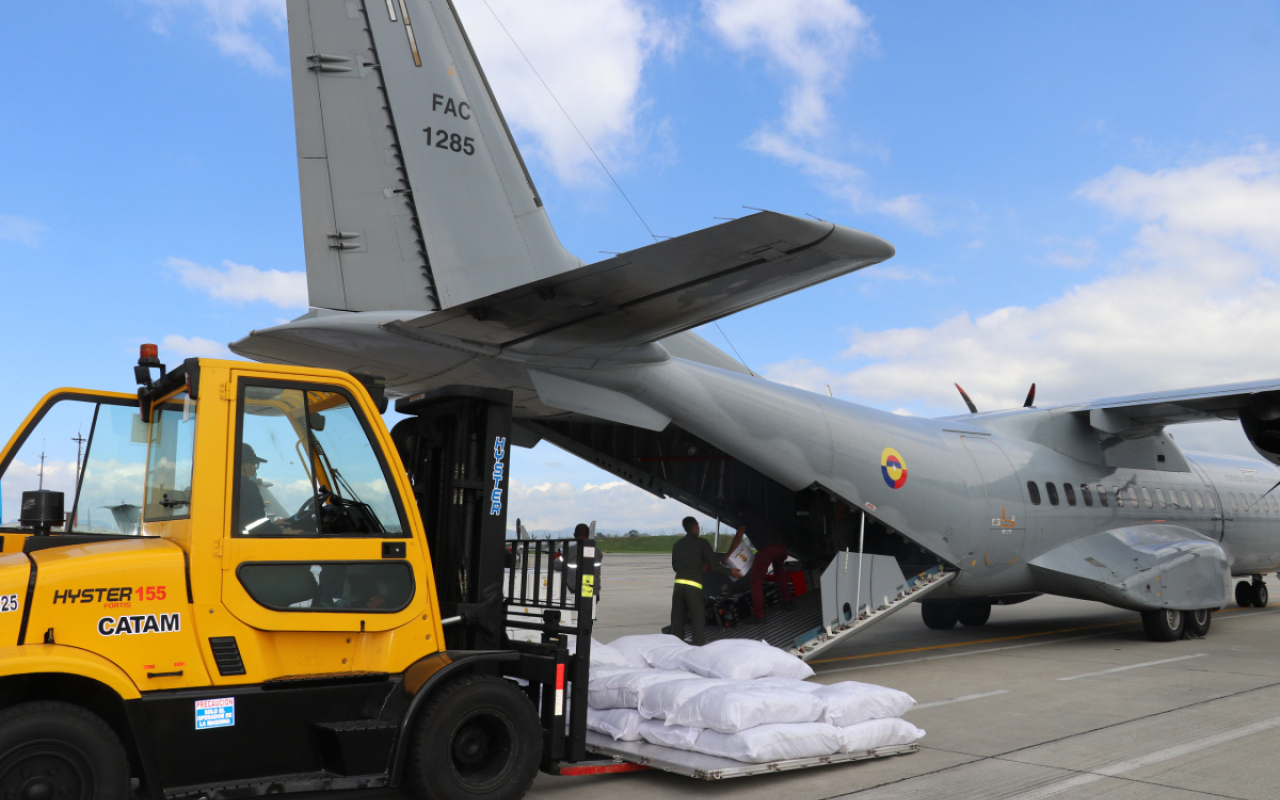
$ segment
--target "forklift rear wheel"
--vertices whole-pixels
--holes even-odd
[[[1186,625],[1187,614],[1179,610],[1167,609],[1142,612],[1142,619],[1145,633],[1150,640],[1167,642],[1181,639]]]
[[[99,717],[77,706],[59,702],[31,702],[15,706],[0,714],[0,797],[24,800],[124,800],[130,795],[129,769],[125,750],[113,730]]]
[[[958,611],[958,622],[967,627],[979,627],[986,624],[991,614],[992,604],[986,601],[969,601],[960,603]]]
[[[423,800],[517,800],[527,792],[537,772],[541,756],[541,724],[531,701],[510,682],[496,676],[466,676],[442,688],[414,721],[406,766],[407,781],[415,796]]]
[[[928,628],[935,630],[945,630],[953,628],[956,624],[958,619],[958,603],[951,601],[925,601],[921,603],[923,621]]]
[[[1247,581],[1239,581],[1235,588],[1235,598],[1238,606],[1243,608],[1252,606],[1252,593],[1251,584]]]

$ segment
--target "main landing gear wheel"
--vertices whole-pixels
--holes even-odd
[[[991,614],[992,604],[987,601],[967,601],[961,603],[958,610],[958,622],[967,627],[980,627],[986,624]]]
[[[958,621],[959,607],[957,603],[952,601],[923,601],[921,604],[923,621],[928,628],[935,630],[947,630],[953,628]]]
[[[1208,634],[1212,620],[1212,609],[1201,609],[1189,612],[1184,612],[1184,616],[1186,623],[1186,632],[1191,635],[1203,638]]]
[[[542,745],[540,720],[530,700],[510,682],[494,676],[467,676],[441,689],[413,722],[405,776],[414,796],[423,800],[517,800],[529,790],[539,766]]]
[[[1252,607],[1262,608],[1267,607],[1269,600],[1269,593],[1266,584],[1261,581],[1256,581],[1250,585],[1250,599]]]
[[[59,702],[30,702],[15,706],[0,714],[0,797],[18,800],[125,800],[130,794],[128,762],[124,748],[112,729],[99,717],[77,706]]]
[[[1181,639],[1186,627],[1186,621],[1188,614],[1178,610],[1168,609],[1142,612],[1143,629],[1150,640],[1163,642],[1174,641]]]
[[[1252,595],[1251,584],[1247,581],[1241,581],[1236,584],[1235,591],[1235,597],[1237,605],[1243,608],[1252,606]]]

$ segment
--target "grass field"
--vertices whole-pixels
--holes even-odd
[[[670,553],[675,542],[683,536],[677,535],[664,535],[660,536],[616,537],[599,538],[595,540],[598,547],[605,553]],[[732,536],[721,535],[721,545],[727,547]],[[702,538],[714,546],[714,535],[703,535]]]

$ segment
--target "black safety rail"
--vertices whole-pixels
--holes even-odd
[[[550,770],[559,762],[586,761],[586,723],[593,608],[596,546],[594,540],[511,540],[505,584],[506,627],[541,632],[541,642],[511,642],[509,646],[525,655],[529,695],[540,711],[545,732],[543,767]],[[575,611],[572,625],[563,621],[567,611]],[[575,653],[569,653],[569,636],[575,637]],[[564,703],[568,704],[568,725],[564,724]]]

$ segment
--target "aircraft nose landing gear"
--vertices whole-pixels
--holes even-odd
[[[1250,606],[1260,608],[1267,607],[1269,600],[1269,593],[1262,575],[1253,575],[1252,582],[1242,581],[1236,584],[1235,594],[1237,605],[1242,608]]]

